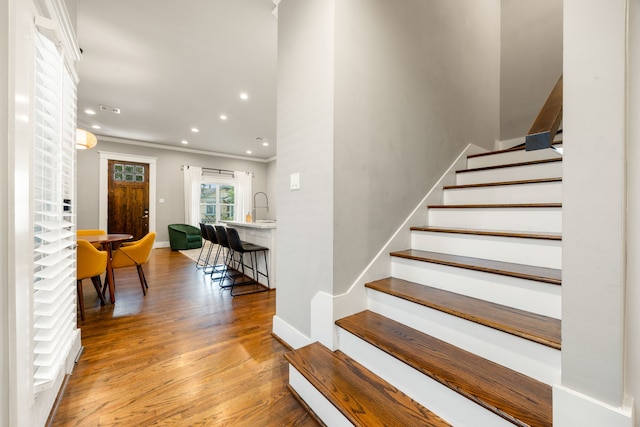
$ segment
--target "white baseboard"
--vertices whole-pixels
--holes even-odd
[[[553,423],[554,427],[601,427],[605,426],[626,427],[633,427],[633,402],[625,402],[624,407],[614,407],[605,403],[592,398],[560,385],[553,386]]]
[[[273,318],[272,332],[291,347],[296,349],[312,343],[312,340],[276,315]]]
[[[494,149],[497,150],[501,150],[508,149],[521,144],[525,143],[525,137],[517,137],[519,138],[515,138],[507,140],[495,140],[494,143]]]

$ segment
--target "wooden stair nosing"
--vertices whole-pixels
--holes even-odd
[[[561,350],[561,320],[475,298],[428,286],[415,283],[401,279],[390,277],[365,284],[365,287],[381,292],[427,307],[537,343],[557,350]]]
[[[439,205],[428,205],[427,208],[432,209],[494,209],[517,208],[562,208],[562,203],[523,203],[515,204],[461,204]]]
[[[513,423],[520,426],[552,426],[552,390],[550,386],[520,373],[490,361],[402,324],[370,311],[364,311],[336,321],[337,325],[406,364]]]
[[[561,270],[543,267],[539,267],[478,258],[460,256],[412,249],[392,252],[391,256],[423,262],[432,263],[501,275],[547,283],[555,285],[561,285]]]
[[[467,156],[467,158],[471,158],[482,157],[491,155],[500,154],[517,151],[524,151],[526,148],[524,144],[520,144],[520,145],[513,147],[505,149],[474,154]],[[552,145],[562,145],[563,141],[562,140],[552,141]]]
[[[488,166],[481,166],[483,167],[465,169],[457,170],[456,173],[465,173],[481,171],[488,170],[508,168],[514,167],[534,165],[540,164],[560,162],[562,161],[562,157],[557,159],[544,159],[531,161],[511,163],[503,164]]]
[[[451,426],[447,422],[412,399],[381,378],[371,372],[341,351],[332,352],[321,344],[317,342],[285,354],[285,359],[322,394],[351,422],[357,426],[399,426],[422,425],[436,427]]]
[[[444,233],[476,235],[502,237],[524,238],[533,239],[562,241],[562,233],[538,232],[501,231],[470,229],[447,227],[417,226],[414,226],[409,229],[413,231]]]
[[[528,180],[504,181],[470,184],[456,185],[444,186],[443,189],[446,190],[452,190],[474,188],[492,187],[501,186],[519,185],[532,184],[547,183],[562,182],[562,177],[555,177],[553,178],[530,179]]]

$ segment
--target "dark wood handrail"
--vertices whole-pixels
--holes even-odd
[[[526,151],[529,151],[550,148],[562,120],[563,98],[563,77],[561,76],[552,90],[530,129],[525,140]]]

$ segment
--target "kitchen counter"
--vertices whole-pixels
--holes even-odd
[[[233,227],[242,227],[262,229],[276,229],[276,221],[264,221],[258,220],[257,222],[253,222],[247,223],[249,222],[231,221],[223,221],[223,223]]]
[[[269,248],[267,255],[267,266],[269,274],[269,286],[272,290],[276,288],[276,241],[276,221],[263,222],[261,221],[251,223],[236,221],[223,221],[227,227],[231,227],[237,230],[241,240]],[[265,272],[264,258],[262,255],[258,255],[258,262],[259,270]],[[260,276],[260,283],[267,285],[265,277]]]

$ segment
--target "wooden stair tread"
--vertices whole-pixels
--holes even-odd
[[[521,185],[528,184],[549,183],[558,182],[562,182],[562,177],[554,177],[556,178],[551,178],[533,179],[525,180],[507,181],[495,182],[479,183],[475,184],[453,185],[443,187],[444,190],[450,190],[470,188],[478,188],[498,186]]]
[[[532,266],[478,258],[469,257],[426,251],[411,249],[406,250],[391,252],[391,257],[398,257],[418,261],[427,262],[479,271],[537,281],[558,285],[561,285],[561,270],[549,268]]]
[[[364,311],[357,314],[338,320],[337,325],[378,348],[489,410],[519,426],[552,426],[552,390],[550,386],[440,340],[370,311]]]
[[[524,143],[510,148],[505,149],[480,153],[467,156],[467,158],[472,158],[481,157],[498,154],[517,151],[524,151],[526,147]],[[562,145],[564,141],[560,140],[552,141],[552,145]]]
[[[411,231],[436,232],[444,233],[461,234],[478,235],[504,237],[523,238],[550,240],[562,240],[562,233],[538,232],[504,231],[470,229],[450,227],[415,226],[410,228]]]
[[[321,344],[317,342],[285,354],[286,360],[338,409],[354,426],[413,426],[417,425],[437,427],[451,425],[379,377],[372,373],[339,350],[332,352]]]
[[[438,205],[428,205],[427,207],[430,209],[475,209],[520,208],[562,208],[562,203],[522,203],[516,204],[510,203],[512,204],[460,204]]]
[[[391,277],[365,284],[366,287],[455,316],[541,344],[559,350],[561,346],[561,321],[553,318],[474,298],[396,278]]]
[[[457,169],[456,173],[466,173],[470,172],[487,170],[508,168],[513,167],[524,166],[549,163],[562,162],[562,157],[557,159],[546,159],[530,161],[503,164],[473,168],[458,170]]]

